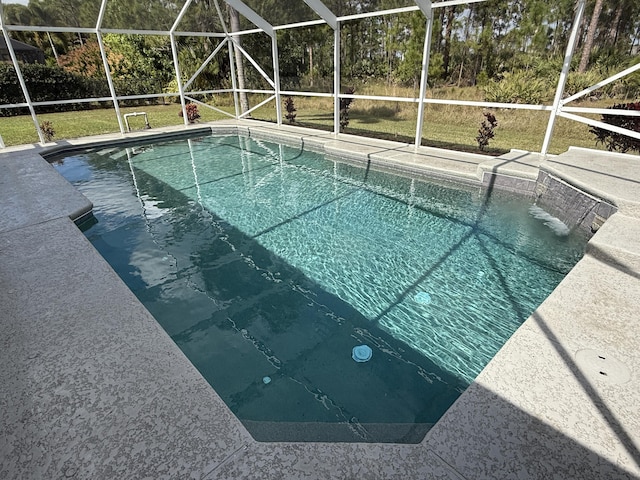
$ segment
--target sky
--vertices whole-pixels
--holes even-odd
[[[28,4],[28,0],[3,0],[3,2],[1,3],[8,4],[15,3],[19,4],[26,5]]]

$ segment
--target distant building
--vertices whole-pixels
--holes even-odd
[[[44,53],[41,49],[13,39],[11,39],[11,44],[18,60],[27,63],[38,63],[45,64],[45,57]],[[0,35],[0,62],[11,62],[11,57],[4,36]]]

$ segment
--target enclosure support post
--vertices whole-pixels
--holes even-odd
[[[184,91],[182,83],[181,75],[178,56],[177,47],[175,39],[175,34],[172,32],[170,32],[170,39],[173,59],[175,72],[179,96],[180,99],[183,118],[183,122],[185,126],[189,124],[188,116],[186,110],[186,105]]]
[[[577,4],[575,16],[571,34],[568,43],[561,72],[554,99],[553,105],[542,146],[541,154],[546,156],[549,147],[555,124],[556,119],[562,107],[562,99],[573,55],[577,41],[580,28],[580,24],[585,8],[586,0],[579,0]]]
[[[276,103],[277,125],[282,125],[282,112],[280,92],[281,88],[280,82],[279,65],[278,51],[277,40],[277,34],[274,32],[272,36],[272,54],[273,58],[274,78]]]
[[[235,67],[235,57],[234,50],[236,47],[232,40],[228,36],[228,52],[229,50],[230,71],[232,82],[232,86],[234,99],[235,117],[237,121],[240,117],[240,113],[239,98],[236,76]]]
[[[122,120],[116,93],[112,78],[108,59],[105,50],[101,32],[101,28],[106,7],[107,0],[102,0],[100,9],[96,25],[96,35],[104,68],[109,90],[111,95],[121,134],[125,133],[124,126]]]
[[[430,1],[427,10],[422,12],[426,14],[426,30],[423,51],[422,65],[418,106],[418,112],[416,124],[415,145],[416,150],[421,146],[423,125],[424,121],[424,113],[425,103],[424,101],[426,94],[428,75],[428,69],[430,57],[430,49],[432,30],[432,24],[433,16]]]
[[[24,80],[10,37],[6,28],[3,22],[3,17],[2,4],[0,1],[0,29],[4,37],[6,44],[9,53],[24,96],[34,124],[37,133],[41,144],[45,143],[45,139],[39,125],[36,113],[31,101],[31,99]]]
[[[176,41],[175,36],[175,32],[179,24],[191,3],[191,0],[186,0],[186,1],[171,28],[169,33],[170,39],[177,84],[179,93],[184,124],[186,127],[189,123],[188,116],[186,110],[186,105],[183,85],[181,75]]]
[[[340,75],[341,77],[340,69],[341,65],[340,58],[340,22],[337,22],[337,25],[334,31],[334,134],[340,134]]]

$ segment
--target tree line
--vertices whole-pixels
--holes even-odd
[[[454,85],[458,86],[487,85],[520,75],[520,82],[530,83],[528,79],[557,79],[574,19],[575,0],[491,0],[481,3],[435,8],[429,77],[431,86]],[[345,83],[375,81],[404,86],[416,86],[419,81],[425,29],[425,15],[416,11],[341,22],[341,73]],[[640,19],[640,0],[589,0],[580,30],[574,73],[585,76],[583,83],[615,73],[639,61]],[[325,25],[278,30],[279,66],[283,89],[295,88],[330,91],[333,72],[333,32]],[[143,93],[175,88],[170,42],[167,36],[109,34],[104,36],[114,78],[126,79]],[[86,76],[105,76],[93,34],[13,31],[12,37],[44,49],[52,65]],[[6,24],[95,27],[101,0],[31,0],[27,6],[10,4],[3,7]],[[107,5],[102,27],[118,29],[169,30],[179,12],[182,2],[162,0],[141,0],[130,2],[111,0]],[[316,18],[302,1],[263,0],[250,3],[258,14],[275,26]],[[180,66],[186,79],[195,72],[220,41],[214,37],[178,37]],[[182,31],[224,31],[213,0],[195,0],[178,27]],[[230,88],[230,58],[222,51],[201,74],[192,89]],[[332,0],[324,3],[340,16],[407,6],[404,0]],[[268,74],[272,74],[271,43],[265,34],[242,35],[244,47]],[[636,97],[640,89],[638,74],[625,80],[625,88],[611,93]],[[267,86],[255,69],[248,67],[246,88],[262,88]],[[242,16],[236,29],[256,28]],[[229,9],[224,9],[223,20],[229,26]]]

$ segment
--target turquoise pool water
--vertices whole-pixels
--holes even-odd
[[[539,305],[583,254],[586,238],[578,233],[560,237],[528,212],[532,201],[474,187],[422,181],[388,174],[327,159],[318,153],[239,136],[215,136],[128,148],[97,149],[66,158],[57,168],[93,202],[96,222],[84,232],[257,440],[418,442],[527,317]],[[373,353],[368,361],[355,362],[351,350],[358,345],[368,345]]]

